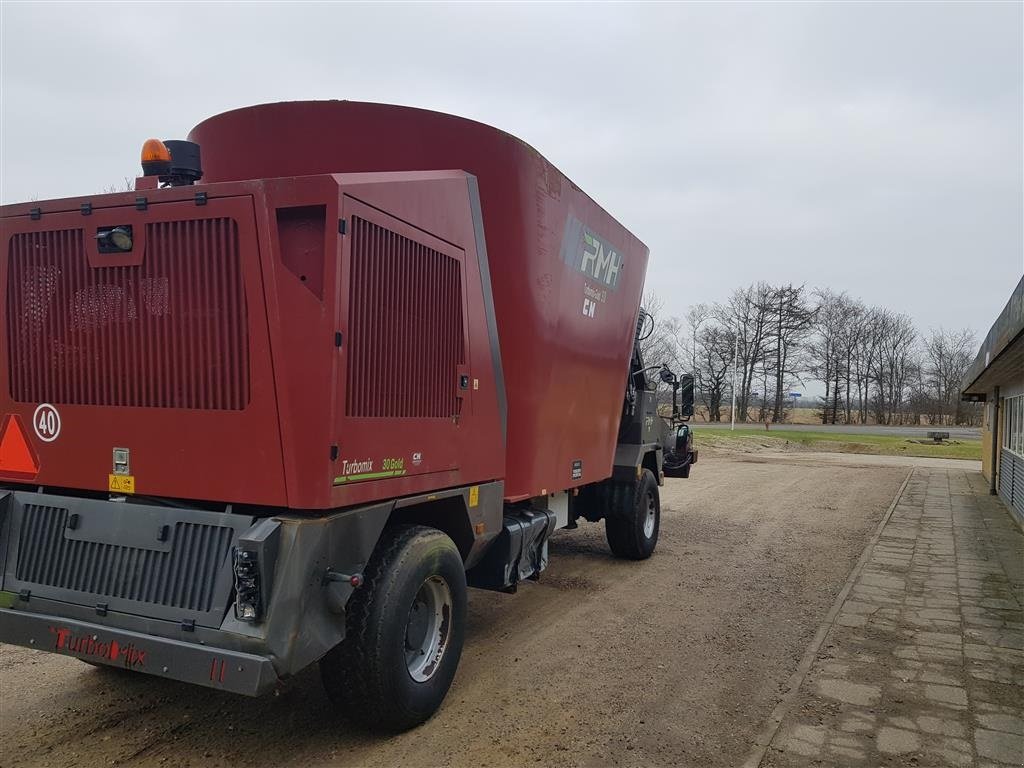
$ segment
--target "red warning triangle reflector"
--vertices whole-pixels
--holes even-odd
[[[0,474],[20,478],[30,479],[35,477],[39,470],[39,463],[19,418],[16,414],[10,414],[5,417],[0,429]]]

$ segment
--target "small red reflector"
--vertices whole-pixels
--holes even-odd
[[[39,466],[38,460],[18,416],[14,414],[9,414],[4,419],[3,423],[0,427],[0,474],[13,477],[29,479],[33,478],[38,474]]]

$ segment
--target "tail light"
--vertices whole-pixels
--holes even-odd
[[[234,609],[236,619],[248,622],[258,622],[263,616],[263,598],[261,593],[260,572],[257,552],[237,548],[234,553],[234,559],[233,566],[236,597]]]

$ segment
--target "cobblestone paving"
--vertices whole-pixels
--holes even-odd
[[[1024,766],[1024,538],[978,472],[916,468],[841,609],[764,758],[761,766]]]

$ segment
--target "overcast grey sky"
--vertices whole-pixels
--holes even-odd
[[[828,286],[911,314],[921,327],[970,325],[983,336],[1024,271],[1022,3],[469,5],[211,4],[1,3],[0,198],[5,202],[92,193],[136,175],[139,148],[146,137],[181,138],[203,117],[240,106],[278,100],[343,98],[404,104],[451,112],[498,126],[531,143],[651,247],[649,282],[677,315],[693,302],[722,300],[733,287],[759,279]]]

